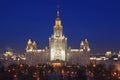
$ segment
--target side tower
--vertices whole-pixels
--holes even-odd
[[[50,56],[50,61],[60,60],[61,61],[65,61],[66,59],[65,55],[66,56],[67,43],[67,39],[63,34],[63,29],[60,18],[60,13],[58,9],[57,11],[57,17],[55,21],[55,24],[53,30],[54,28],[54,34],[49,38],[49,42]]]

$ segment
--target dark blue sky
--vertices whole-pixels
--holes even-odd
[[[0,3],[0,53],[4,52],[7,48],[11,48],[16,52],[23,52],[25,51],[26,43],[29,38],[36,41],[38,45],[38,48],[43,48],[48,45],[48,39],[53,33],[53,27],[56,16],[56,12],[57,8],[56,7],[58,3],[60,6],[60,14],[62,22],[64,35],[68,38],[68,46],[70,46],[73,48],[79,48],[80,41],[86,38],[89,40],[90,46],[93,53],[103,53],[107,50],[109,50],[117,52],[120,50],[120,1],[118,0],[1,0]]]

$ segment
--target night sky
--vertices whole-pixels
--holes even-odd
[[[68,46],[71,46],[71,48],[79,48],[80,42],[85,39],[87,38],[89,42],[92,53],[103,53],[108,50],[112,51],[113,52],[118,52],[120,49],[120,1],[118,0],[0,0],[0,53],[3,53],[6,49],[11,48],[13,49],[13,52],[22,53],[26,52],[25,51],[26,44],[29,38],[36,41],[38,48],[43,48],[47,46],[48,46],[48,39],[53,33],[53,28],[56,17],[56,13],[57,7],[56,7],[59,3],[60,7],[60,17],[62,22],[63,28],[63,33],[68,39]]]

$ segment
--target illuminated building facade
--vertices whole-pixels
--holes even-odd
[[[37,49],[37,45],[35,41],[31,41],[31,39],[28,40],[26,50],[25,56],[26,54],[26,60],[27,64],[34,64],[43,63],[41,64],[47,63],[53,61],[62,61],[72,64],[83,64],[84,66],[86,60],[87,65],[89,62],[89,54],[88,54],[90,50],[89,46],[89,42],[86,40],[88,39],[86,39],[80,43],[80,48],[78,49],[72,49],[69,47],[68,49],[67,44],[67,39],[63,34],[63,28],[60,18],[60,13],[58,9],[57,13],[57,17],[55,21],[55,24],[53,28],[54,30],[53,34],[49,39],[49,47],[47,47],[44,49]]]

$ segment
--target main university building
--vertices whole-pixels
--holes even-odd
[[[68,49],[67,43],[67,39],[63,34],[63,27],[60,19],[59,10],[57,12],[57,17],[55,21],[55,23],[53,27],[54,29],[53,34],[49,39],[49,47],[47,47],[44,49],[38,49],[37,46],[36,42],[31,40],[31,39],[28,40],[26,50],[25,57],[26,55],[26,63],[30,65],[41,64],[51,64],[58,65],[67,64],[65,63],[69,64],[73,64],[88,65],[90,63],[89,56],[89,50],[90,52],[89,44],[86,38],[84,41],[81,41],[80,46],[78,49],[72,49],[69,47]]]

